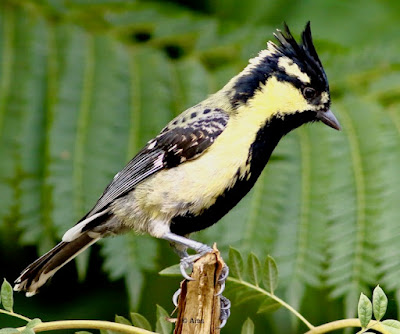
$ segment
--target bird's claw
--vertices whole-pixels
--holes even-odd
[[[220,276],[218,280],[218,282],[225,282],[227,278],[229,275],[229,268],[225,263],[224,265],[221,272]]]
[[[223,296],[220,297],[221,310],[230,310],[231,306],[231,304],[230,300]]]
[[[217,294],[216,292],[216,296],[221,296],[223,292],[225,289],[225,282],[224,280],[221,284],[220,282],[220,290],[219,290]]]
[[[222,295],[222,294],[225,289],[225,282],[229,274],[229,268],[225,263],[224,265],[219,278],[218,281],[220,284],[220,289],[218,293],[215,295],[219,296]]]
[[[195,280],[187,274],[186,269],[191,267],[187,265],[187,264],[182,261],[181,260],[180,266],[180,270],[182,275],[186,280],[190,281]]]
[[[193,263],[203,255],[204,254],[197,254],[193,255],[187,256],[181,259],[180,264],[180,270],[182,275],[185,279],[189,281],[193,281],[194,279],[187,274],[186,269],[190,268],[191,270],[193,267]]]
[[[176,308],[178,305],[178,299],[181,292],[181,288],[179,288],[174,294],[172,299],[173,303],[175,306]]]
[[[220,320],[221,322],[219,327],[220,329],[222,328],[226,325],[227,321],[230,316],[230,310],[231,304],[230,300],[223,296],[220,296]]]

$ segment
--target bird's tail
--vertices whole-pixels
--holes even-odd
[[[15,281],[14,291],[26,291],[26,296],[29,297],[35,295],[40,287],[46,283],[58,270],[74,258],[80,253],[97,241],[101,237],[94,238],[90,237],[88,233],[84,233],[74,240],[69,242],[61,242],[48,252],[27,267]]]
[[[110,214],[108,209],[88,217],[85,217],[73,227],[66,232],[63,237],[61,242],[26,268],[15,281],[14,291],[26,291],[26,297],[35,295],[40,287],[46,283],[58,270],[73,259],[87,248],[104,236],[112,229],[113,225],[110,226],[114,221]]]

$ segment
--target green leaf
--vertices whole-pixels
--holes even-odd
[[[145,329],[149,331],[152,331],[152,328],[148,320],[142,315],[138,313],[132,312],[130,314],[133,325],[137,327]]]
[[[100,334],[116,334],[114,332],[107,330],[100,330]]]
[[[42,323],[42,320],[38,318],[35,318],[33,319],[26,324],[26,327],[29,328],[33,328],[39,324]]]
[[[233,277],[237,277],[240,280],[242,280],[243,262],[242,256],[239,251],[232,247],[230,247],[229,252],[229,265],[230,271]]]
[[[127,319],[122,316],[116,315],[115,316],[115,322],[122,324],[123,324],[127,325],[132,326],[131,322]]]
[[[156,332],[160,334],[170,334],[173,326],[172,323],[167,320],[169,316],[165,309],[164,309],[159,305],[157,305],[157,313],[156,311],[157,317],[156,328]]]
[[[0,329],[0,334],[14,334],[21,333],[15,328],[4,328]]]
[[[250,253],[248,257],[247,266],[248,274],[249,278],[249,282],[257,286],[258,286],[260,281],[260,277],[262,276],[261,268],[261,264],[259,260],[255,254],[254,253]]]
[[[400,334],[400,322],[396,320],[390,319],[386,320],[385,319],[382,323],[381,321],[382,326],[389,332],[392,334]]]
[[[164,276],[174,277],[178,276],[182,276],[180,269],[180,264],[176,264],[174,265],[173,265],[164,269],[159,272],[159,275]]]
[[[253,321],[249,318],[247,318],[245,322],[244,322],[242,327],[241,334],[254,334],[254,325]]]
[[[274,300],[270,298],[265,298],[265,300],[259,307],[257,311],[257,313],[270,313],[274,312],[279,309],[282,305]]]
[[[361,293],[358,305],[358,315],[362,328],[366,328],[371,320],[372,318],[372,304],[368,297]]]
[[[276,263],[274,259],[269,255],[268,255],[264,264],[263,273],[263,282],[266,289],[273,294],[278,285],[278,271]]]
[[[3,283],[1,287],[1,291],[0,293],[3,306],[5,310],[12,312],[13,310],[13,290],[10,284],[4,279]]]
[[[382,289],[379,285],[374,289],[373,294],[372,302],[373,304],[373,311],[375,319],[379,321],[380,320],[382,319],[386,312],[387,308],[388,301],[387,297]]]
[[[75,334],[94,334],[92,332],[86,331],[79,331],[75,332]]]
[[[31,328],[27,328],[27,327],[23,329],[20,333],[23,334],[35,334],[35,331]]]

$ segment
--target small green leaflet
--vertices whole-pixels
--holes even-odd
[[[243,262],[242,256],[241,255],[239,251],[232,247],[230,247],[229,252],[229,266],[233,277],[237,277],[240,280],[242,280]]]
[[[15,328],[2,328],[4,329],[0,329],[0,334],[14,334],[21,333]]]
[[[131,319],[134,326],[145,329],[151,331],[152,331],[152,328],[148,320],[142,315],[138,313],[131,312]]]
[[[42,323],[41,319],[37,318],[35,318],[33,319],[27,323],[26,328],[33,328],[39,324]]]
[[[258,315],[260,313],[270,313],[274,312],[279,309],[282,305],[270,298],[266,298],[265,300],[260,306],[257,311]]]
[[[27,327],[23,329],[20,333],[23,334],[35,334],[35,331],[31,328],[27,328]]]
[[[157,305],[157,317],[156,328],[156,332],[160,334],[170,334],[172,330],[172,323],[168,322],[167,318],[169,318],[169,316],[167,312],[159,305]]]
[[[242,327],[241,334],[254,334],[254,325],[253,321],[249,318],[247,318],[245,322],[244,322]]]
[[[278,285],[278,271],[276,263],[274,259],[269,255],[268,255],[264,265],[263,272],[263,282],[266,289],[273,294]]]
[[[180,269],[180,264],[176,264],[169,267],[165,268],[159,272],[159,275],[164,276],[176,277],[177,276],[182,276]]]
[[[373,311],[375,319],[378,321],[382,319],[386,312],[388,301],[387,297],[382,289],[379,285],[374,289],[373,294],[373,299],[372,297],[373,306]]]
[[[122,316],[116,315],[115,316],[115,322],[117,323],[124,324],[130,326],[132,326],[131,322],[127,319]]]
[[[4,309],[10,312],[13,312],[13,290],[10,284],[4,278],[4,281],[1,287],[1,292],[0,292],[2,304],[3,304]]]
[[[372,316],[372,304],[368,297],[361,293],[358,305],[358,315],[362,328],[366,328],[371,320]]]
[[[390,319],[389,319],[382,322],[381,323],[383,326],[389,333],[394,334],[400,334],[400,322],[396,320]]]
[[[259,286],[260,279],[261,273],[261,264],[259,260],[255,254],[254,253],[250,253],[248,257],[247,266],[247,271],[249,278],[250,283],[255,284],[253,285]]]

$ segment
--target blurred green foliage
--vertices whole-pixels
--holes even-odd
[[[210,0],[206,1],[40,0],[3,0],[0,5],[0,276],[12,281],[25,266],[56,243],[65,231],[91,207],[114,174],[153,136],[174,116],[218,89],[242,68],[272,38],[272,32],[286,21],[297,37],[307,21],[311,20],[315,43],[330,81],[334,109],[343,127],[341,134],[319,125],[306,126],[292,133],[281,142],[253,191],[219,223],[193,237],[209,244],[216,242],[226,256],[230,244],[244,253],[271,254],[277,261],[281,276],[278,293],[315,324],[355,315],[359,293],[379,283],[390,295],[389,310],[396,318],[396,303],[400,302],[400,145],[400,3],[396,1],[316,1]],[[77,266],[67,265],[38,296],[28,300],[20,294],[20,312],[47,320],[81,318],[112,320],[115,313],[125,315],[134,309],[153,321],[157,303],[172,312],[171,296],[178,287],[178,279],[158,277],[157,271],[178,261],[166,242],[132,234],[105,240],[78,258]],[[225,332],[235,334],[249,315],[255,324],[256,332],[281,333],[303,332],[288,313],[280,309],[276,313],[256,315],[257,307],[248,302],[248,308],[234,307]],[[13,325],[0,318],[0,327]]]

